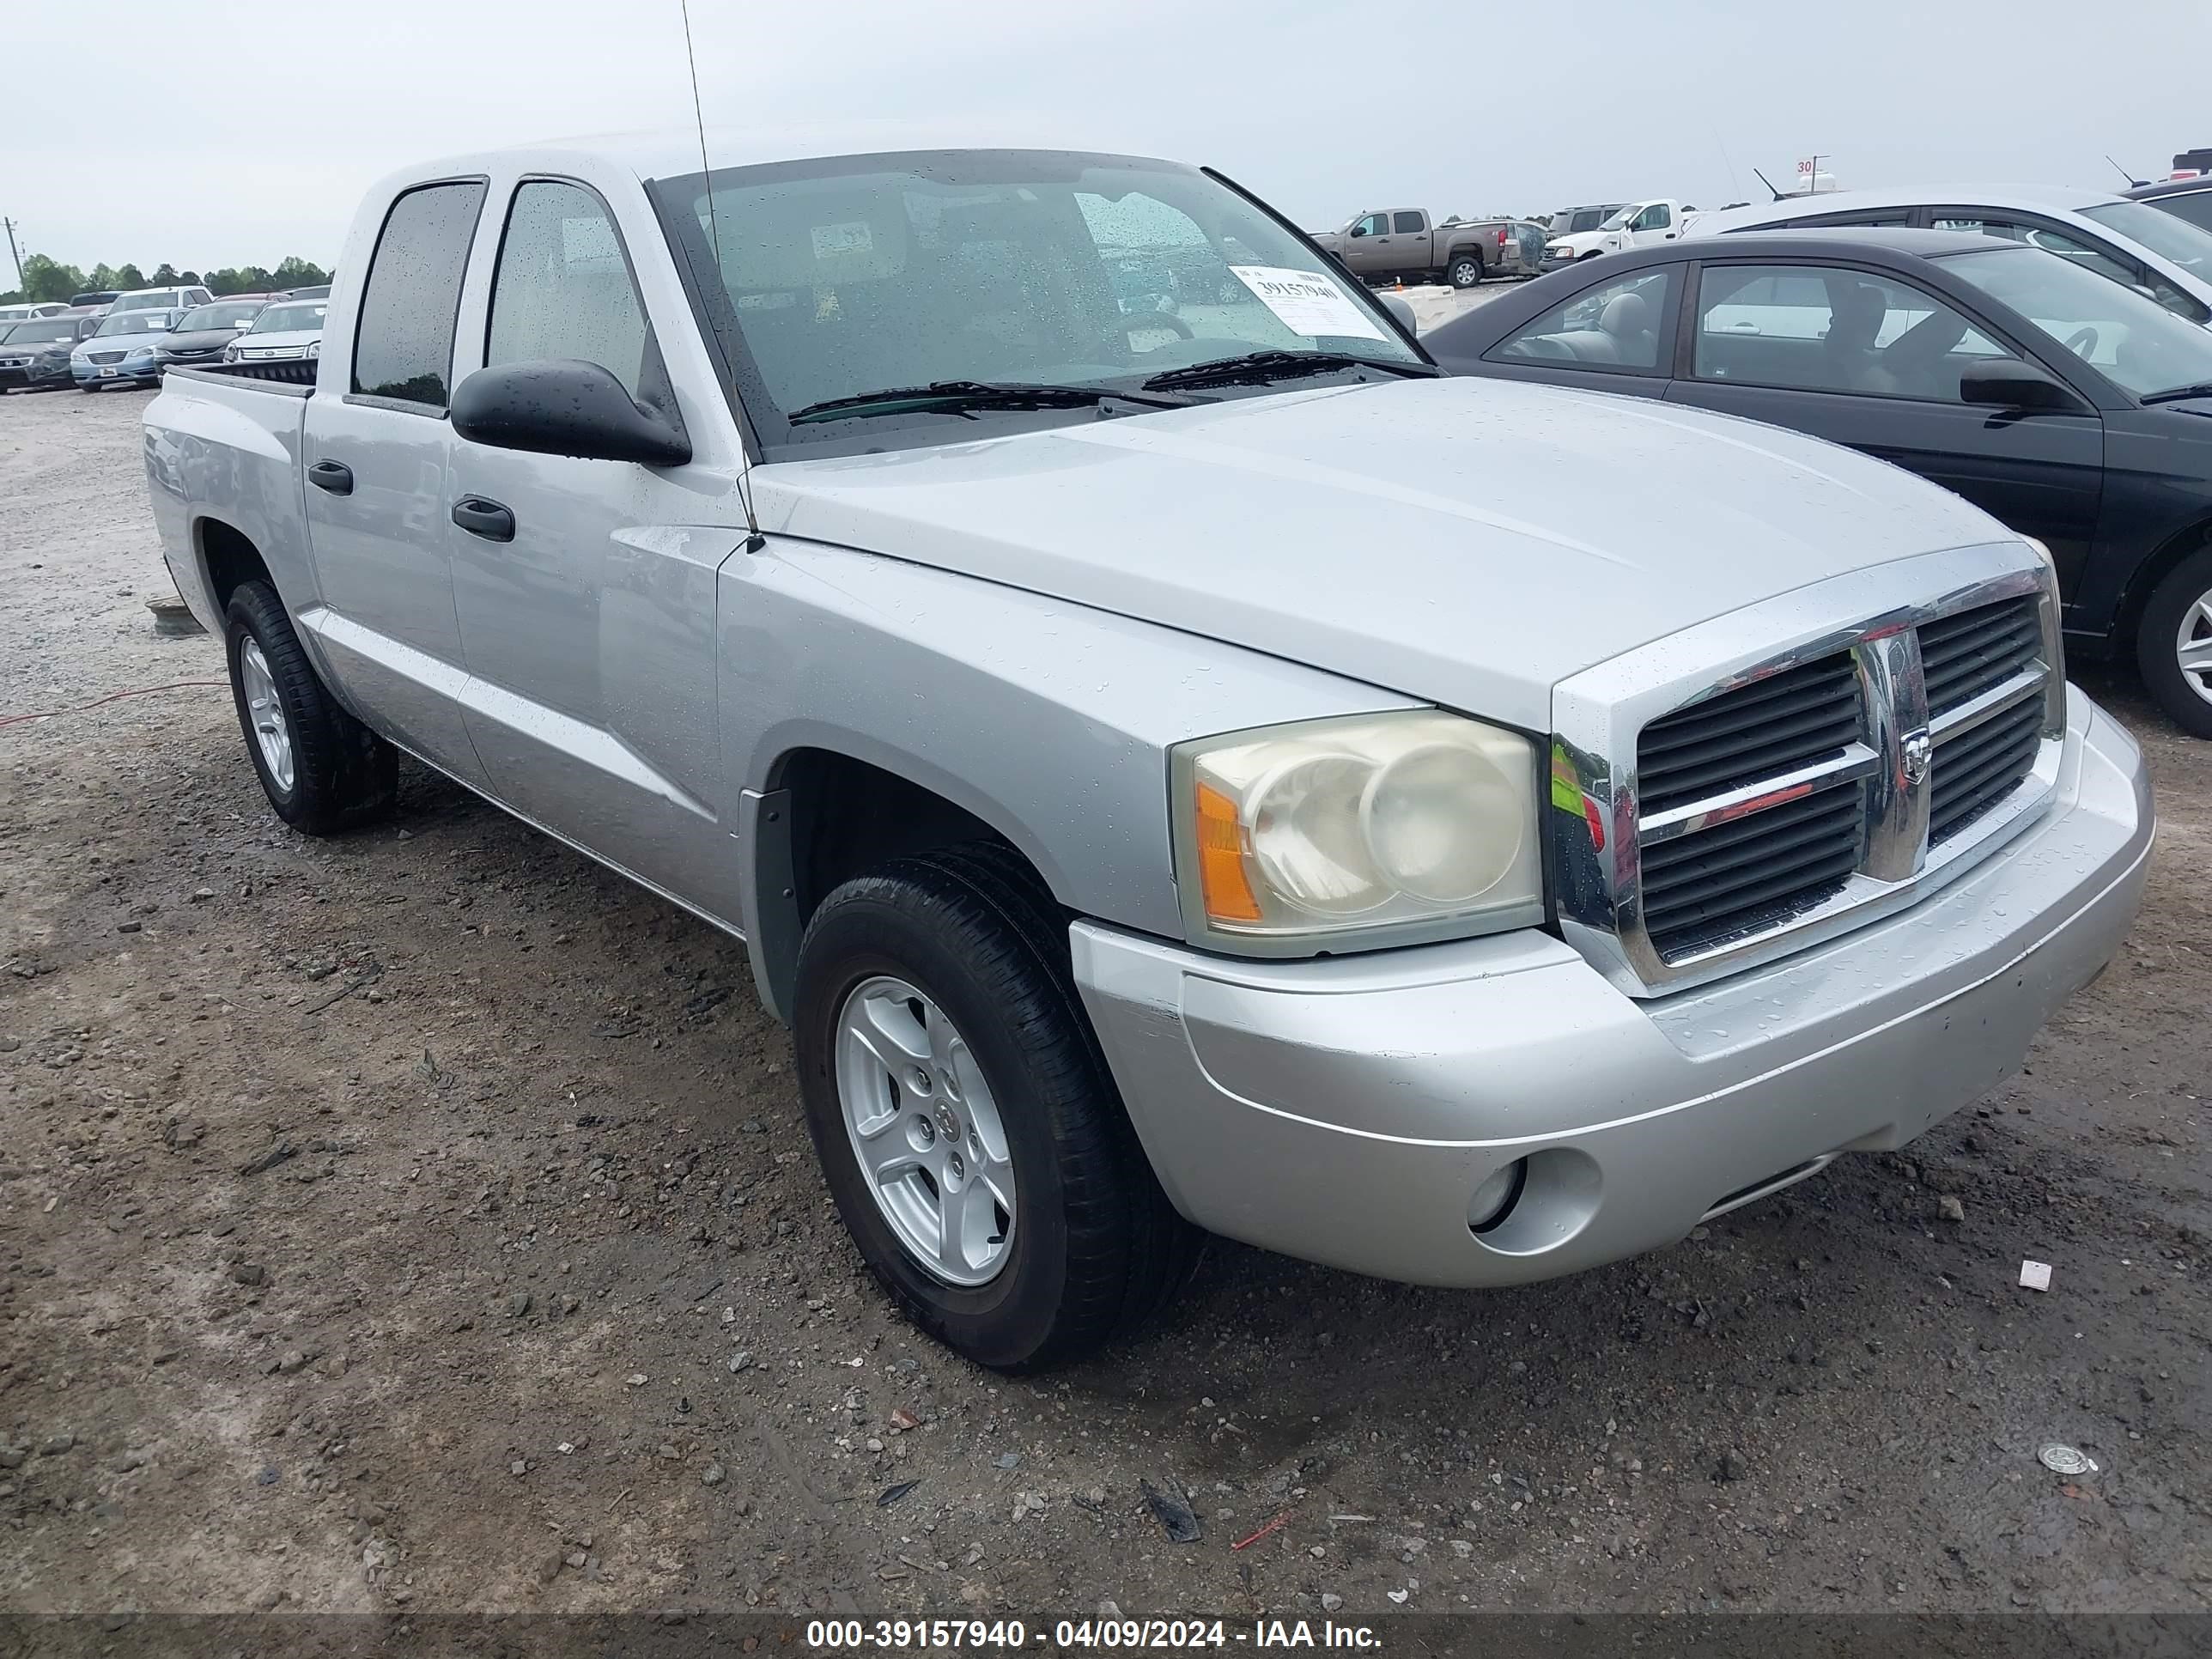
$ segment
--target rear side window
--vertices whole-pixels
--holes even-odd
[[[487,189],[480,180],[425,185],[401,195],[386,216],[368,268],[357,321],[351,385],[354,392],[442,410],[446,405],[460,290],[470,246]]]
[[[1419,211],[1410,212],[1396,212],[1393,217],[1394,227],[1395,234],[1418,234],[1425,228],[1422,215]]]
[[[614,374],[634,398],[641,394],[651,341],[649,326],[629,273],[619,235],[599,198],[584,187],[564,182],[540,180],[523,183],[514,199],[502,240],[492,297],[486,356],[487,365],[544,359],[574,359],[597,363]]]
[[[1666,266],[1641,271],[1587,289],[1561,302],[1486,355],[1493,362],[1559,363],[1610,372],[1650,374],[1659,370],[1661,343],[1676,301],[1676,267]]]

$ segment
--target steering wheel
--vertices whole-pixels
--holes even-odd
[[[1172,313],[1164,311],[1140,311],[1125,313],[1106,325],[1104,331],[1109,340],[1118,339],[1132,356],[1140,355],[1128,346],[1128,336],[1141,331],[1164,329],[1175,334],[1182,340],[1194,338],[1194,331],[1189,325]]]
[[[2063,343],[2069,350],[2085,359],[2089,358],[2095,349],[2100,339],[2099,331],[2093,325],[2084,325]]]

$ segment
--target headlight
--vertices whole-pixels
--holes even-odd
[[[128,354],[130,358],[134,359],[154,356],[156,348],[149,345],[131,349]]]
[[[1364,945],[1447,937],[1534,924],[1543,919],[1540,858],[1537,846],[1534,749],[1522,736],[1438,711],[1406,712],[1316,721],[1180,744],[1173,756],[1178,872],[1187,931],[1193,940],[1264,953],[1311,951],[1357,933]]]
[[[308,358],[313,359],[319,357],[319,340],[308,343],[304,355]]]

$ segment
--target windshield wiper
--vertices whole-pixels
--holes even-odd
[[[2142,396],[2139,401],[2146,405],[2191,398],[2212,397],[2212,382],[2199,382],[2163,389]]]
[[[787,417],[793,425],[823,420],[921,411],[950,413],[972,418],[974,411],[984,410],[1026,410],[1087,407],[1114,400],[1161,409],[1188,406],[1190,399],[1146,396],[1101,386],[949,380],[912,387],[881,389],[824,400],[802,408]]]
[[[1243,383],[1259,383],[1357,368],[1374,368],[1405,377],[1435,377],[1442,372],[1428,363],[1374,358],[1339,352],[1267,349],[1170,369],[1152,376],[1141,384],[1146,390]]]

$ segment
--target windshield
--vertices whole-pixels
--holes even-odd
[[[322,328],[326,308],[325,302],[271,305],[260,311],[250,331],[256,333],[316,331]]]
[[[186,313],[179,321],[176,332],[190,332],[235,328],[251,321],[263,307],[261,301],[218,303],[199,307]]]
[[[112,304],[118,295],[114,291],[97,291],[77,295],[70,301],[71,306],[100,306]]]
[[[67,341],[73,342],[76,337],[76,319],[60,321],[43,320],[18,323],[0,330],[0,343],[17,346]]]
[[[2202,282],[2212,283],[2212,233],[2149,204],[2138,201],[2118,201],[2081,209],[2083,214],[2177,265]]]
[[[1631,204],[1620,208],[1602,221],[1598,228],[1604,230],[1622,229],[1640,210],[1643,204]]]
[[[2026,317],[2063,349],[2070,350],[2130,392],[2141,395],[2187,385],[2212,382],[2212,330],[2188,322],[2134,290],[2062,257],[2031,248],[1996,248],[1942,257],[1948,270]]]
[[[1263,210],[1193,167],[1060,152],[970,151],[846,157],[696,173],[658,184],[695,270],[720,270],[726,301],[708,308],[757,395],[781,416],[872,392],[963,380],[1132,391],[1158,373],[1256,351],[1336,352],[1394,363],[1421,362],[1373,302]],[[816,424],[792,436],[850,436]]]
[[[102,319],[94,334],[94,337],[106,337],[118,335],[163,331],[170,330],[176,313],[142,311],[126,313],[118,311]]]
[[[174,306],[179,297],[176,290],[170,289],[125,295],[115,301],[115,308],[121,310],[165,308]]]

